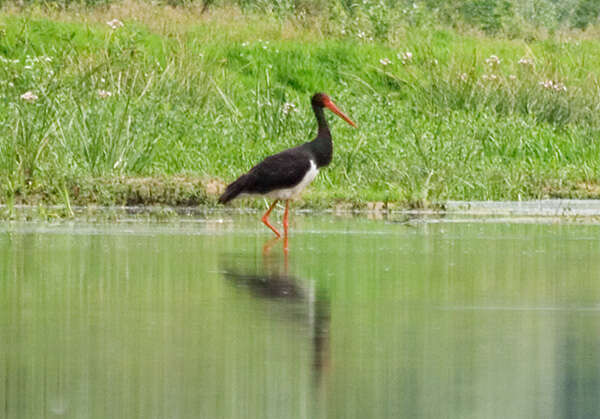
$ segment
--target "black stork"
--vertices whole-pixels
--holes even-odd
[[[298,196],[303,189],[316,177],[320,168],[327,166],[331,162],[333,149],[331,134],[323,110],[325,106],[355,128],[355,123],[342,113],[325,93],[317,93],[312,96],[311,102],[318,124],[318,132],[316,138],[311,141],[268,157],[226,187],[226,191],[219,197],[219,202],[224,204],[239,196],[248,195],[264,195],[275,200],[262,217],[262,222],[274,232],[277,237],[281,236],[278,230],[270,224],[268,217],[276,204],[280,200],[285,200],[286,204],[283,221],[285,238],[288,234],[288,221],[289,201]]]

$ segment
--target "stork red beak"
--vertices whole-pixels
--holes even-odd
[[[337,107],[331,100],[327,99],[328,100],[325,100],[323,104],[329,109],[344,120],[349,124],[354,127],[356,127],[356,124],[347,116],[337,108]]]

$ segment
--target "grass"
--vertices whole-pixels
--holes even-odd
[[[7,117],[0,119],[0,202],[10,205],[21,203],[70,206],[127,204],[214,205],[222,186],[269,154],[311,139],[316,125],[308,101],[314,91],[325,91],[360,127],[356,131],[330,114],[334,143],[334,160],[305,193],[299,205],[322,208],[344,203],[360,207],[374,201],[414,207],[442,203],[447,200],[505,200],[556,197],[600,198],[599,88],[600,44],[588,34],[567,31],[535,40],[512,39],[453,29],[431,22],[412,26],[410,20],[387,30],[385,39],[347,23],[343,34],[331,19],[241,12],[239,8],[186,9],[127,2],[104,8],[63,10],[35,9],[5,10],[0,17],[0,113]],[[112,30],[106,23],[116,17],[125,25]],[[28,101],[20,97],[30,91],[38,98]],[[295,110],[284,112],[286,102],[296,104]],[[488,58],[499,56],[499,65]]]

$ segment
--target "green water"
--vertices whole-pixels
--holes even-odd
[[[596,417],[600,409],[600,225],[564,224],[515,224],[499,222],[429,222],[418,220],[402,223],[379,220],[337,218],[329,215],[293,217],[287,258],[279,241],[264,251],[270,233],[258,223],[257,216],[214,216],[157,223],[136,221],[111,224],[5,224],[0,226],[0,418],[43,418],[537,418]]]

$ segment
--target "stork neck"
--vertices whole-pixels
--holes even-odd
[[[328,124],[324,114],[323,108],[321,107],[313,106],[313,110],[315,114],[318,124],[318,133],[317,138],[331,138],[331,136]]]
[[[318,131],[317,136],[310,144],[310,148],[315,159],[317,167],[327,166],[331,162],[333,149],[330,131],[322,107],[312,106],[318,123]]]

